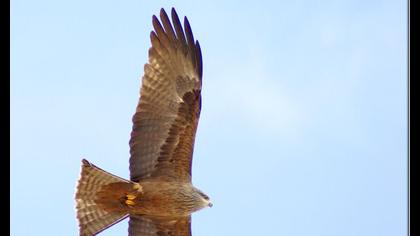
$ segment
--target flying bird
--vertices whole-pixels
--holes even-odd
[[[202,59],[200,45],[194,38],[188,19],[185,16],[183,28],[174,7],[171,12],[172,23],[163,8],[160,12],[160,22],[155,15],[152,20],[154,31],[150,33],[151,45],[148,62],[144,67],[139,101],[133,119],[133,126],[129,143],[130,147],[130,157],[129,161],[130,181],[113,175],[99,168],[85,159],[82,160],[81,174],[78,182],[75,196],[77,216],[79,223],[79,233],[84,236],[95,235],[129,216],[128,236],[149,236],[166,235],[191,236],[191,214],[196,211],[213,205],[208,196],[194,186],[191,181],[191,170],[195,136],[201,109]]]

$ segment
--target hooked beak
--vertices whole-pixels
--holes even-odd
[[[209,201],[208,204],[209,207],[212,207],[213,205],[213,203]]]

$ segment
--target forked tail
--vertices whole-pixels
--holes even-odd
[[[126,218],[128,215],[126,211],[119,211],[105,210],[103,206],[100,205],[100,200],[98,203],[98,197],[103,190],[103,186],[107,186],[112,183],[132,184],[132,182],[113,175],[97,167],[83,158],[82,163],[81,175],[77,185],[76,194],[76,203],[77,217],[79,222],[80,236],[86,236],[95,235],[100,232]]]

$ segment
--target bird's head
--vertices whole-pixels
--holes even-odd
[[[213,203],[211,202],[209,197],[204,193],[200,190],[196,188],[195,187],[195,191],[197,198],[198,201],[199,199],[200,205],[201,207],[199,208],[212,207],[213,205]]]

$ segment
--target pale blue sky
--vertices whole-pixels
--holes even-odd
[[[151,18],[163,7],[168,10],[174,5],[180,16],[188,15],[195,36],[202,46],[204,66],[203,105],[196,141],[193,166],[193,183],[212,198],[215,207],[193,214],[193,236],[251,235],[324,236],[398,236],[406,235],[407,213],[407,48],[406,1],[370,1],[358,0],[326,1],[194,1],[82,0],[11,0],[11,236],[41,235],[76,235],[78,231],[73,198],[82,158],[86,158],[98,166],[122,177],[128,178],[129,137],[132,116],[138,99],[140,82],[149,46],[149,33],[152,29]],[[127,235],[127,221],[106,230],[102,235]]]

